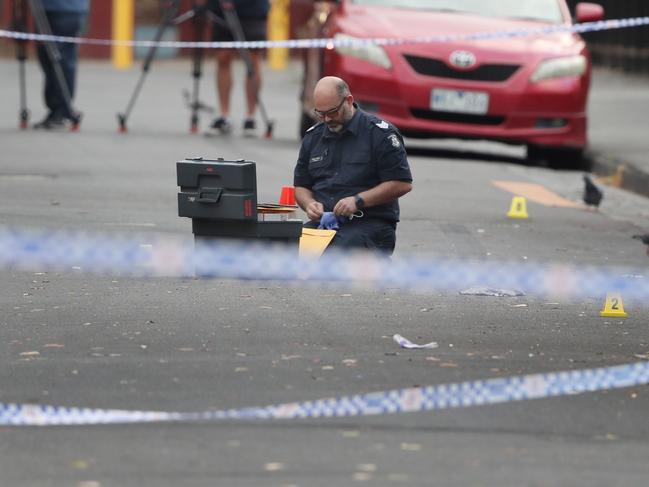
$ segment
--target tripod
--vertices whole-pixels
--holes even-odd
[[[19,127],[24,130],[28,128],[29,112],[27,108],[26,89],[26,82],[25,63],[27,56],[26,40],[16,39],[16,57],[19,63],[19,80],[20,100]],[[12,7],[12,16],[11,29],[18,32],[27,32],[27,4],[21,0],[14,0]]]
[[[48,58],[52,66],[57,84],[64,100],[65,108],[72,122],[72,131],[78,131],[81,118],[81,114],[75,110],[72,104],[72,97],[61,66],[61,54],[55,43],[51,41],[42,41]],[[26,40],[17,40],[16,56],[19,63],[20,105],[20,128],[25,130],[28,126],[29,112],[27,108],[26,85],[25,62],[27,58]],[[28,0],[31,11],[38,33],[46,35],[53,35],[42,4],[40,0]],[[12,28],[19,32],[27,32],[27,3],[23,0],[14,0],[12,12]]]
[[[157,50],[158,44],[167,28],[174,25],[178,25],[192,18],[194,29],[194,41],[203,41],[207,17],[212,23],[227,27],[232,33],[235,41],[245,41],[243,30],[233,4],[230,0],[218,0],[224,15],[223,19],[211,12],[206,4],[198,5],[194,4],[190,10],[180,15],[178,13],[180,0],[166,0],[163,5],[165,12],[154,38],[154,44],[150,47],[144,60],[141,73],[135,88],[124,112],[117,114],[119,125],[119,130],[122,134],[127,132],[127,122],[144,82],[145,78],[149,71]],[[209,109],[199,101],[199,91],[200,79],[202,75],[203,49],[196,46],[193,50],[193,68],[192,72],[193,82],[192,94],[189,98],[189,106],[191,110],[190,127],[190,133],[198,133],[199,111]],[[254,85],[255,99],[266,128],[265,137],[272,138],[273,122],[269,119],[263,103],[259,95],[259,86]],[[246,66],[247,76],[254,81],[255,69],[249,51],[244,48],[239,48],[239,53]]]

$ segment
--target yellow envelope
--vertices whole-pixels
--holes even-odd
[[[333,230],[303,228],[299,244],[299,257],[305,257],[316,258],[321,256],[337,232]]]

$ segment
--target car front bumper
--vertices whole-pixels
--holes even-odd
[[[395,64],[390,71],[350,57],[334,55],[327,66],[348,82],[355,98],[361,106],[388,120],[398,127],[404,135],[414,137],[445,137],[495,140],[505,142],[572,148],[584,148],[587,143],[587,127],[586,104],[589,81],[589,71],[585,76],[560,78],[534,83],[529,82],[529,73],[524,67],[505,82],[477,82],[422,76],[414,73],[405,62]],[[487,93],[489,97],[488,111],[483,116],[435,110],[431,109],[431,91],[436,88]]]

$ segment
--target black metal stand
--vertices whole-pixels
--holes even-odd
[[[119,125],[119,130],[122,134],[127,132],[127,121],[134,106],[136,100],[140,92],[149,69],[158,48],[158,44],[167,28],[176,24],[176,17],[179,7],[179,0],[172,0],[165,3],[163,6],[165,10],[162,22],[159,25],[154,38],[154,44],[150,47],[144,60],[141,73],[135,88],[130,98],[127,106],[124,112],[117,114]]]
[[[28,128],[29,116],[29,111],[27,108],[26,79],[25,62],[27,58],[27,40],[16,39],[16,58],[19,63],[19,82],[20,102],[19,127],[24,130]],[[11,29],[17,32],[27,32],[27,4],[22,0],[14,0],[12,7],[12,16]]]
[[[233,6],[232,2],[220,0],[225,19],[220,18],[210,11],[206,4],[198,5],[194,4],[190,10],[178,16],[180,0],[169,0],[164,4],[165,12],[154,38],[154,44],[149,48],[142,68],[142,72],[125,111],[117,114],[119,125],[119,132],[127,133],[127,122],[154,58],[157,50],[158,44],[167,28],[174,25],[178,25],[192,18],[194,29],[194,40],[198,42],[203,40],[207,23],[206,19],[213,23],[226,26],[233,34],[234,39],[240,41],[245,40],[239,19]],[[190,129],[191,133],[198,133],[199,111],[211,109],[199,101],[199,93],[200,79],[202,75],[203,49],[197,46],[193,51],[193,68],[192,72],[193,84],[192,94],[188,97],[188,104],[191,110]],[[263,120],[266,125],[266,138],[272,138],[273,122],[269,120],[264,106],[259,96],[259,87],[255,86],[256,99]],[[254,67],[248,49],[239,49],[240,54],[246,65],[247,71],[247,76],[254,78]]]
[[[78,131],[81,118],[81,113],[75,110],[72,104],[72,97],[61,66],[61,55],[58,48],[54,42],[50,41],[42,41],[49,59],[52,64],[56,79],[63,97],[66,109],[72,122],[72,131]],[[40,34],[52,36],[52,31],[46,16],[41,0],[29,0],[29,4],[37,30]]]
[[[199,110],[204,109],[204,105],[199,101],[199,95],[200,79],[202,75],[203,49],[196,46],[193,51],[193,68],[192,72],[193,82],[193,87],[190,105],[191,113],[191,125],[190,129],[191,133],[197,133],[199,118],[198,116]],[[205,11],[204,9],[200,15],[193,16],[194,34],[194,38],[195,42],[203,41],[206,24]]]

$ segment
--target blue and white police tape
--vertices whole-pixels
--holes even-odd
[[[532,263],[527,261],[512,262],[448,259],[422,255],[398,256],[388,259],[372,253],[326,253],[320,259],[298,258],[297,248],[228,241],[204,242],[154,235],[132,238],[74,232],[12,229],[0,227],[0,268],[30,271],[78,272],[115,276],[150,277],[163,276],[186,277],[195,276],[224,279],[292,282],[297,285],[312,283],[320,285],[356,285],[384,289],[390,288],[426,292],[436,291],[457,293],[467,288],[478,286],[499,289],[515,289],[527,294],[540,296],[573,297],[577,296],[601,298],[605,293],[616,292],[646,302],[649,295],[649,278],[645,277],[646,269]]]
[[[649,384],[649,362],[640,362],[615,366],[560,372],[543,373],[393,390],[301,402],[294,402],[262,407],[196,412],[138,411],[49,406],[43,405],[0,403],[0,425],[27,426],[118,424],[127,423],[180,422],[238,420],[265,420],[335,418],[429,411],[494,404],[578,394],[644,385]]]
[[[226,42],[220,41],[208,42],[161,41],[139,40],[119,40],[75,37],[57,36],[5,30],[0,30],[0,38],[4,37],[18,40],[60,42],[95,45],[116,45],[150,47],[201,48],[217,48],[254,49],[280,47],[291,48],[322,48],[333,49],[337,47],[345,47],[369,45],[378,45],[382,46],[408,44],[433,43],[444,43],[462,41],[478,41],[505,38],[524,37],[562,33],[583,33],[637,27],[649,25],[649,17],[633,17],[635,18],[614,19],[575,24],[555,24],[543,27],[531,29],[519,29],[488,32],[480,32],[463,35],[448,35],[422,36],[405,39],[397,38],[359,38],[347,37],[261,41],[232,41]]]

